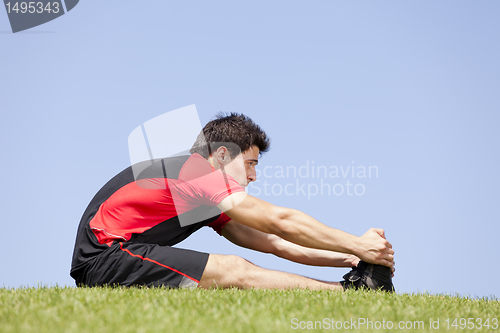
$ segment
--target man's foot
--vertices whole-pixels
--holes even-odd
[[[394,292],[394,287],[392,283],[392,273],[390,268],[385,266],[369,264],[361,260],[356,267],[355,267],[348,273],[343,276],[344,280],[340,282],[344,289],[358,289],[365,288],[377,290],[379,289],[390,292]]]

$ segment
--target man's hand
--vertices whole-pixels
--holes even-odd
[[[360,259],[368,263],[377,264],[389,267],[392,269],[394,266],[394,251],[391,244],[387,241],[385,237],[384,230],[380,229],[372,228],[359,238],[358,243],[359,249],[356,254]]]
[[[346,266],[352,267],[356,267],[360,261],[360,257],[359,259],[357,256],[350,254],[349,253],[347,258],[348,262]]]

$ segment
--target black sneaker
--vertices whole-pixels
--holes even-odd
[[[348,273],[343,276],[344,280],[340,282],[344,289],[358,289],[365,288],[377,290],[379,289],[390,292],[394,292],[394,287],[392,281],[392,273],[390,268],[382,265],[369,264],[361,260],[356,267],[355,267]]]

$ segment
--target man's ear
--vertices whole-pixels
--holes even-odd
[[[222,166],[226,164],[230,161],[230,158],[228,149],[224,146],[220,146],[217,150],[215,155],[219,164]]]

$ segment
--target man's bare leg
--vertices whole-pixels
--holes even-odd
[[[199,287],[207,289],[215,287],[229,288],[227,287],[250,288],[279,289],[298,288],[316,290],[343,290],[343,287],[337,282],[329,282],[321,281],[289,273],[265,269],[257,266],[246,260],[240,257],[232,255],[224,255],[210,254],[205,270],[200,280]]]

